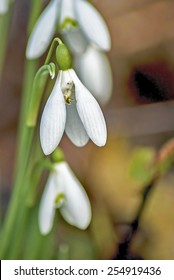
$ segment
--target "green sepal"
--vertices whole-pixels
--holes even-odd
[[[60,70],[67,70],[71,68],[72,68],[72,62],[70,53],[68,49],[65,44],[61,43],[60,43],[57,48],[56,51],[56,57],[58,65]]]
[[[56,59],[60,70],[67,70],[71,68],[72,66],[72,61],[70,53],[68,49],[65,44],[64,45],[60,38],[56,37],[57,38],[54,38],[49,49],[49,51],[45,61],[45,64],[48,64],[54,52],[54,49],[57,44],[58,44],[57,48],[56,49]]]
[[[37,162],[35,167],[36,171],[41,170],[47,170],[53,172],[55,169],[54,164],[47,158],[45,158],[43,159],[38,162]]]
[[[66,199],[65,195],[63,194],[65,193],[59,193],[56,197],[54,201],[55,206],[58,208],[60,208],[64,203]]]
[[[70,27],[74,28],[78,26],[78,22],[76,20],[69,17],[66,17],[61,24],[60,29],[61,27],[62,32],[63,31]]]
[[[58,148],[54,150],[54,151],[51,155],[52,162],[55,163],[63,162],[64,160],[64,154],[62,150],[58,147]]]

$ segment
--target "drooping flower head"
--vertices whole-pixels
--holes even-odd
[[[0,15],[3,14],[5,14],[8,10],[9,4],[9,0],[0,0]]]
[[[105,53],[92,46],[88,46],[88,47],[85,52],[77,55],[75,55],[75,69],[80,79],[83,83],[99,102],[104,105],[108,102],[111,96],[113,83],[112,78],[112,73],[110,64],[108,59]]]
[[[91,221],[91,208],[89,200],[87,195],[84,189],[81,184],[75,176],[70,168],[66,162],[61,162],[54,165],[54,171],[50,174],[47,182],[45,188],[44,192],[42,196],[39,211],[39,227],[40,231],[43,235],[48,234],[51,230],[53,226],[54,218],[56,209],[58,208],[65,221],[74,226],[80,229],[86,229]]]
[[[41,144],[43,151],[46,155],[51,154],[59,144],[65,129],[66,134],[75,145],[80,147],[86,145],[89,139],[90,138],[96,145],[101,146],[105,145],[107,137],[107,131],[104,117],[99,105],[93,96],[81,82],[72,68],[71,69],[67,58],[65,59],[60,55],[59,49],[66,48],[65,44],[60,44],[57,49],[57,57],[60,70],[52,91],[47,101],[41,118],[40,135]]]
[[[70,42],[74,50],[80,51],[84,51],[87,46],[86,42],[93,44],[98,48],[102,50],[106,51],[110,49],[110,37],[108,29],[105,22],[98,11],[86,0],[51,0],[47,7],[40,16],[29,39],[26,52],[27,59],[34,59],[40,56],[45,52],[51,41],[55,32],[57,21],[58,23],[60,32],[62,32],[68,42]]]

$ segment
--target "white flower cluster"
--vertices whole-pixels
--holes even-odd
[[[55,84],[42,113],[40,129],[40,136],[41,144],[44,154],[48,155],[52,153],[60,143],[64,130],[69,138],[77,147],[85,146],[90,138],[98,146],[105,145],[107,137],[107,131],[104,117],[99,105],[94,97],[95,96],[103,103],[107,102],[111,94],[112,86],[112,78],[110,66],[107,58],[105,52],[109,50],[111,45],[109,31],[103,19],[97,10],[87,0],[51,0],[48,5],[40,16],[29,39],[26,51],[26,55],[28,59],[34,59],[40,57],[46,50],[50,44],[55,32],[57,24],[64,40],[75,57],[75,63],[78,74],[86,86],[84,86],[77,76],[75,72],[71,67],[60,69]],[[64,162],[55,163],[55,171],[50,173],[41,201],[39,213],[39,225],[41,233],[45,234],[49,233],[53,225],[54,216],[56,208],[59,208],[62,215],[67,222],[81,229],[85,229],[89,225],[91,218],[91,209],[89,201],[85,191],[66,163]]]
[[[94,7],[92,4],[85,0],[51,0],[39,18],[31,35],[27,46],[26,55],[28,59],[35,59],[42,55],[48,47],[55,33],[56,27],[58,25],[59,32],[61,32],[63,39],[68,46],[75,57],[74,64],[75,62],[75,68],[80,78],[86,87],[88,88],[101,104],[105,104],[110,98],[112,90],[112,77],[110,65],[107,57],[105,53],[106,51],[110,50],[111,43],[109,31],[105,22],[98,11]]]
[[[2,15],[6,13],[7,13],[9,6],[9,0],[0,0],[0,16],[2,13]]]

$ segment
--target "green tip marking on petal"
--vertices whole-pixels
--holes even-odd
[[[65,193],[59,193],[56,197],[54,201],[55,206],[57,207],[55,208],[60,208],[64,203],[66,199],[66,198],[64,194]]]
[[[61,24],[60,29],[61,27],[62,32],[63,31],[72,27],[73,28],[77,27],[78,26],[78,22],[76,20],[69,17],[66,17]]]

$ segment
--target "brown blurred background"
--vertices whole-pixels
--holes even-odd
[[[93,211],[94,215],[91,231],[97,247],[99,258],[111,258],[115,252],[117,245],[134,218],[141,200],[141,190],[144,186],[142,182],[136,182],[129,177],[129,165],[132,153],[140,147],[146,148],[152,152],[152,157],[162,144],[174,135],[174,9],[174,0],[94,0],[92,2],[98,9],[105,19],[110,29],[112,41],[112,48],[108,55],[112,68],[114,85],[112,98],[107,106],[103,109],[105,114],[108,127],[109,140],[107,146],[103,149],[94,147],[91,143],[86,147],[79,149],[73,146],[65,136],[60,146],[64,149],[66,158],[74,171],[85,185],[93,203]],[[3,209],[8,199],[12,181],[17,140],[17,129],[23,80],[26,40],[26,29],[30,0],[16,0],[13,11],[9,31],[9,37],[4,68],[0,85],[0,183],[3,200]],[[132,249],[135,253],[143,258],[161,259],[165,258],[174,259],[174,250],[171,246],[174,238],[174,218],[172,208],[174,201],[174,185],[173,174],[168,174],[160,183],[149,200],[141,222],[141,227],[132,245]],[[164,210],[160,208],[161,202],[166,203]],[[104,228],[109,230],[104,233]],[[96,235],[100,230],[100,236]]]

